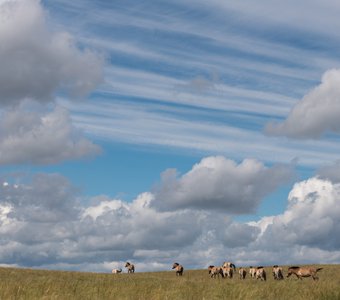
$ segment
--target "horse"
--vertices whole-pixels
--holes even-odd
[[[112,274],[118,274],[122,272],[122,269],[120,268],[118,269],[114,269],[112,270]]]
[[[294,274],[298,277],[297,278],[302,280],[302,277],[312,277],[313,280],[317,280],[319,279],[316,275],[318,271],[322,270],[323,268],[305,267],[292,266],[288,268],[288,273],[287,277],[289,277],[293,274]]]
[[[135,266],[134,265],[129,263],[130,262],[126,262],[125,267],[126,268],[127,268],[128,273],[134,273],[135,271]]]
[[[211,264],[208,268],[209,273],[211,277],[212,278],[216,278],[216,275],[219,279],[219,275],[223,275],[221,276],[224,277],[222,270],[222,268],[220,267],[216,267],[212,265]]]
[[[225,277],[229,278],[233,278],[233,274],[234,272],[232,267],[223,267],[222,265],[222,276]]]
[[[262,281],[266,281],[266,273],[263,267],[261,266],[259,267],[257,267],[256,272],[256,279],[261,279],[261,281],[264,280]]]
[[[176,272],[176,276],[182,276],[183,274],[184,269],[182,265],[181,265],[176,262],[175,262],[172,267],[173,270],[174,268]]]
[[[283,272],[282,268],[277,265],[274,265],[272,270],[273,274],[274,280],[282,280],[284,279]]]
[[[228,267],[233,268],[233,269],[236,273],[236,268],[235,264],[234,264],[230,262],[224,262],[222,266],[223,267]]]
[[[249,273],[251,277],[252,278],[256,278],[256,268],[252,266],[250,266],[249,269]]]
[[[240,269],[239,267],[239,279],[245,279],[246,277],[246,272],[247,274],[246,270],[247,269],[245,269],[241,267]]]

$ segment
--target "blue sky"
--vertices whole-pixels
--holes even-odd
[[[229,259],[240,265],[282,263],[340,263],[340,245],[331,238],[339,233],[339,218],[334,213],[340,209],[339,143],[340,121],[340,64],[339,60],[340,36],[337,32],[340,6],[336,1],[261,1],[255,4],[251,1],[128,1],[0,0],[0,59],[4,62],[0,74],[0,179],[3,183],[0,195],[0,220],[4,228],[1,234],[6,241],[0,249],[0,265],[86,270],[105,272],[130,260],[136,262],[141,270],[163,270],[175,259],[192,268],[201,268]],[[277,246],[268,243],[283,230],[290,230],[284,245],[294,247],[292,252],[275,255]],[[320,229],[312,235],[308,230],[310,219],[303,214],[303,209],[321,220]],[[267,244],[268,253],[260,256],[258,248]],[[154,237],[163,237],[162,247],[152,242]],[[49,231],[38,229],[42,223]],[[8,254],[14,246],[16,254]],[[180,221],[184,215],[189,221]]]

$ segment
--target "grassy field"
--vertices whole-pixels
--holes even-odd
[[[302,299],[340,299],[340,265],[321,265],[324,269],[318,273],[320,280],[315,282],[310,278],[299,280],[293,277],[280,281],[273,281],[270,268],[266,268],[268,278],[266,282],[257,281],[249,278],[243,281],[235,277],[231,279],[210,279],[207,270],[187,270],[182,277],[176,277],[174,272],[156,272],[113,275],[109,274],[52,271],[6,268],[0,268],[0,299],[102,299],[214,299],[250,299],[254,300],[261,299]]]

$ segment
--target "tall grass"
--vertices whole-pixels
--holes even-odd
[[[182,277],[176,277],[174,272],[157,272],[126,274],[107,274],[72,272],[52,271],[6,268],[0,268],[0,299],[101,299],[163,299],[250,299],[254,300],[261,299],[340,299],[340,265],[323,265],[323,270],[318,273],[320,280],[315,282],[310,278],[299,280],[293,277],[280,281],[274,281],[271,275],[271,268],[266,268],[268,278],[266,282],[257,281],[253,279],[239,280],[237,276],[232,279],[214,279],[210,278],[207,270],[187,270]]]

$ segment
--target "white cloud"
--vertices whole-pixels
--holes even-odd
[[[4,112],[0,122],[0,165],[24,163],[47,164],[56,163],[65,160],[75,159],[90,155],[99,154],[100,148],[82,136],[80,132],[71,124],[71,120],[67,110],[58,107],[53,111],[45,114],[40,112],[28,111],[18,108]]]
[[[9,214],[12,210],[12,206],[7,204],[8,205],[2,205],[1,203],[0,208],[0,222],[1,226],[6,225],[8,225],[10,222],[10,220],[8,216]]]
[[[340,194],[340,185],[316,178],[297,183],[289,194],[287,210],[280,215],[263,217],[260,221],[247,223],[236,222],[221,212],[200,211],[191,209],[163,212],[156,211],[151,205],[154,195],[150,193],[143,193],[130,203],[102,196],[94,198],[91,205],[82,205],[76,189],[64,178],[58,175],[39,174],[30,182],[21,182],[16,189],[9,178],[7,186],[0,185],[0,225],[1,236],[0,259],[3,264],[34,267],[94,271],[109,271],[114,267],[120,267],[128,260],[134,262],[138,271],[169,270],[172,263],[177,260],[187,268],[204,268],[210,264],[219,264],[226,260],[232,260],[238,265],[274,264],[338,262],[340,258],[339,243],[337,238],[339,234]]]
[[[129,208],[120,200],[111,200],[105,197],[101,197],[97,200],[101,201],[96,205],[94,205],[89,207],[84,210],[82,218],[86,218],[88,216],[95,220],[99,217],[108,212],[116,210],[120,208]]]
[[[47,175],[45,174],[39,174],[34,176],[32,181],[27,184],[24,183],[19,185],[11,184],[0,188],[0,194],[2,205],[2,215],[15,219],[21,222],[32,222],[36,223],[43,222],[60,222],[73,219],[79,212],[79,204],[77,203],[76,192],[76,188],[71,185],[66,178],[56,174]]]
[[[199,163],[193,166],[192,170],[178,178],[176,170],[170,169],[166,171],[162,174],[162,181],[159,186],[155,188],[155,200],[151,203],[160,210],[172,210],[188,208],[211,210],[222,210],[227,214],[242,214],[254,212],[263,198],[272,192],[279,186],[292,178],[293,172],[291,166],[277,165],[270,168],[266,167],[259,161],[251,159],[246,159],[239,164],[222,156],[205,158]]]
[[[66,32],[53,31],[48,15],[39,0],[12,0],[0,2],[0,105],[7,107],[0,112],[1,116],[0,127],[0,165],[25,163],[42,164],[56,163],[66,160],[74,159],[99,153],[100,148],[85,138],[71,123],[71,118],[66,110],[58,108],[49,113],[43,112],[39,105],[24,108],[28,102],[41,103],[50,103],[57,92],[69,92],[74,96],[83,95],[93,89],[102,79],[102,59],[96,54],[85,49],[81,51],[72,36]]]
[[[284,247],[309,247],[316,248],[327,251],[332,251],[340,249],[340,241],[336,238],[340,233],[340,184],[334,184],[329,181],[320,179],[315,177],[295,184],[288,197],[288,206],[285,212],[281,215],[276,216],[272,218],[272,223],[267,226],[265,231],[259,240],[259,243],[265,243],[276,249],[281,249]]]
[[[268,134],[275,135],[281,135],[293,138],[319,138],[323,133],[331,132],[340,133],[340,69],[332,69],[325,72],[319,85],[310,92],[299,102],[295,105],[284,122],[280,123],[271,123],[267,124],[266,131]]]
[[[133,258],[135,250],[175,250],[190,245],[201,233],[204,222],[204,214],[192,211],[186,211],[170,213],[159,213],[149,207],[151,194],[147,193],[141,195],[131,203],[101,198],[93,199],[97,203],[83,208],[78,201],[77,192],[64,177],[56,175],[40,175],[33,177],[32,182],[20,184],[16,189],[12,184],[0,188],[0,197],[2,205],[0,211],[1,215],[0,219],[2,239],[0,253],[2,263],[13,263],[13,259],[18,264],[28,266],[41,266],[47,264],[67,263],[75,265],[83,263],[101,263],[111,260],[121,261]]]
[[[38,0],[15,0],[11,1],[1,1],[0,6],[0,59],[1,63],[0,76],[0,104],[15,104],[26,98],[31,98],[43,102],[50,101],[55,92],[59,89],[69,91],[77,95],[86,93],[93,89],[102,79],[102,61],[97,55],[87,50],[81,51],[77,48],[75,40],[66,32],[56,32],[49,29],[45,11]]]

